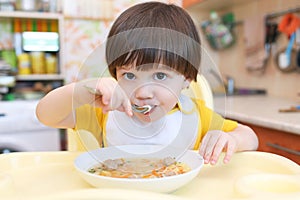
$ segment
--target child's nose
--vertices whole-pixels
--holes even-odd
[[[153,93],[153,86],[149,85],[146,85],[142,86],[136,89],[135,93],[135,97],[138,99],[149,99],[153,98],[154,94]]]

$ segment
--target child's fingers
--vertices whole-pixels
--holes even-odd
[[[102,92],[101,100],[102,104],[106,106],[109,106],[111,104],[112,92],[106,88],[107,89],[102,89],[101,94]]]
[[[103,99],[101,95],[101,97],[99,96],[95,96],[94,102],[92,103],[95,107],[99,107],[103,108],[103,107],[107,106],[107,105],[103,103]]]
[[[224,158],[223,161],[225,164],[229,162],[231,158],[235,151],[236,145],[235,141],[233,140],[228,140],[227,146],[227,150]]]
[[[213,165],[216,164],[217,160],[218,162],[219,157],[225,146],[227,142],[227,141],[226,137],[219,137],[219,138],[215,145],[214,144],[213,152],[210,159],[210,163]]]
[[[124,112],[129,116],[131,116],[129,117],[133,116],[132,108],[131,104],[129,100],[125,101],[116,109],[119,111]]]
[[[133,116],[132,107],[132,106],[129,99],[126,99],[128,100],[123,102],[123,107],[125,111],[125,113],[129,116]]]
[[[113,104],[114,99],[112,98],[119,92],[118,89],[117,83],[116,81],[111,79],[112,78],[102,78],[97,82],[98,86],[98,90],[101,92],[102,96],[102,103],[105,105],[110,105],[108,106],[112,107],[114,106],[109,104]]]
[[[207,134],[207,136],[206,134],[202,140],[201,145],[199,150],[199,154],[204,158],[205,153],[207,144],[208,141],[210,136]]]
[[[200,150],[200,153],[203,157],[206,164],[210,162],[211,158],[214,148],[215,144],[216,144],[219,137],[219,133],[215,132],[210,132],[210,133],[206,135],[203,139]]]
[[[216,164],[221,154],[225,147],[226,147],[226,153],[223,161],[224,163],[228,163],[236,149],[236,142],[233,137],[226,133],[221,131],[211,131],[203,138],[201,146],[199,150],[200,155],[202,155],[204,159],[204,163],[207,164],[209,163],[213,165]]]
[[[102,100],[101,100],[103,105],[109,105],[111,100],[110,96],[106,95],[104,95],[103,97],[102,95]]]

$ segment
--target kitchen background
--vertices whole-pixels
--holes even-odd
[[[203,1],[203,5],[198,4],[188,8],[190,14],[197,20],[199,24],[209,16],[209,12],[213,9],[218,10],[220,14],[231,12],[234,14],[237,23],[233,31],[236,36],[236,43],[229,48],[223,51],[210,51],[210,54],[219,67],[223,76],[229,76],[233,78],[238,87],[245,88],[261,88],[266,89],[269,94],[276,96],[287,98],[292,98],[299,101],[299,95],[300,89],[296,87],[300,85],[298,80],[300,70],[298,65],[298,70],[292,70],[288,72],[283,72],[277,67],[276,58],[276,54],[280,51],[287,49],[288,37],[284,33],[279,33],[268,58],[265,65],[261,64],[255,65],[252,57],[247,54],[247,50],[248,46],[256,46],[257,53],[254,58],[259,61],[264,53],[265,36],[267,32],[265,26],[266,22],[279,24],[286,12],[295,10],[294,14],[299,16],[300,12],[300,1],[294,0],[262,0],[231,1],[233,4],[227,4],[225,0],[217,5],[217,1]],[[298,40],[298,45],[294,44],[294,48],[299,49],[300,45]],[[269,21],[265,19],[269,17]],[[251,61],[253,65],[251,67]],[[248,62],[249,66],[246,65]]]
[[[136,3],[145,2],[144,0],[30,0],[0,0],[0,49],[1,53],[0,70],[0,93],[3,101],[0,101],[0,122],[1,128],[0,133],[7,138],[17,138],[17,133],[28,137],[28,132],[36,134],[28,140],[29,147],[42,130],[56,137],[51,139],[55,145],[46,146],[50,139],[41,138],[37,143],[42,147],[32,148],[18,148],[22,150],[47,150],[66,149],[65,140],[62,136],[61,131],[53,130],[38,123],[32,111],[38,99],[52,89],[61,85],[97,75],[93,69],[84,71],[80,69],[85,60],[97,46],[103,44],[112,22],[123,10]],[[199,28],[203,45],[220,71],[227,88],[227,95],[237,94],[242,89],[247,89],[248,93],[265,93],[269,96],[286,99],[300,105],[300,91],[299,87],[300,67],[300,54],[297,62],[297,54],[300,50],[300,42],[293,41],[293,57],[291,65],[284,67],[277,66],[280,54],[286,50],[290,39],[286,34],[276,31],[270,31],[281,22],[288,13],[300,17],[300,0],[294,0],[160,0],[164,2],[173,3],[184,7],[191,14]],[[44,40],[41,35],[36,39],[50,45],[41,45],[37,48],[46,48],[34,54],[36,45],[30,46],[24,51],[24,37],[23,32],[57,32],[59,37],[52,40]],[[218,23],[220,18],[226,26],[222,29],[225,40],[223,44],[216,45],[213,38],[209,33],[209,24]],[[17,145],[13,148],[0,139],[0,149],[18,150]],[[25,119],[20,117],[20,111],[24,113],[31,113]],[[13,125],[18,120],[18,129],[6,128]],[[32,107],[31,111],[25,112],[24,107]],[[99,65],[106,63],[104,59],[99,59]],[[55,50],[46,49],[52,46],[60,48]],[[43,60],[44,66],[39,66],[39,59]],[[14,139],[11,143],[19,143],[20,139]],[[27,119],[30,119],[32,123],[27,123]],[[269,42],[265,45],[266,37]],[[300,36],[298,31],[298,41]]]
[[[299,78],[299,70],[294,70],[291,72],[284,72],[277,67],[276,60],[276,56],[277,52],[287,47],[288,41],[288,37],[284,34],[278,34],[271,51],[270,56],[266,59],[266,63],[259,66],[246,66],[246,63],[252,58],[247,58],[247,50],[246,41],[251,42],[258,46],[257,52],[264,52],[264,42],[266,33],[264,24],[266,16],[279,12],[297,8],[300,9],[300,2],[296,0],[290,0],[286,1],[280,0],[247,0],[243,1],[239,0],[224,1],[212,0],[206,0],[187,6],[188,12],[192,15],[200,29],[202,22],[208,20],[212,10],[216,10],[219,15],[226,13],[232,13],[236,23],[232,29],[235,41],[233,45],[223,50],[213,50],[207,43],[201,30],[202,40],[206,49],[209,53],[225,78],[230,77],[235,80],[236,86],[246,88],[250,87],[266,89],[269,94],[296,99],[300,89],[295,89],[296,78]],[[63,53],[63,58],[58,58],[63,61],[59,67],[66,83],[72,82],[90,76],[93,71],[78,75],[79,70],[83,62],[92,51],[96,47],[104,42],[111,23],[118,14],[131,5],[146,1],[140,0],[129,0],[125,1],[117,0],[101,0],[103,1],[89,0],[86,1],[80,0],[73,1],[69,0],[60,1],[54,0],[56,7],[53,11],[62,12],[64,17],[60,30],[62,38],[61,49]],[[14,49],[12,32],[14,28],[10,18],[1,18],[0,25],[1,30],[0,35],[0,49],[5,50]],[[165,0],[162,2],[169,2],[184,6],[189,4],[178,0]],[[279,23],[283,15],[280,15],[269,21]],[[52,31],[58,31],[54,20]],[[10,0],[1,0],[2,5],[6,2],[14,2]],[[50,0],[45,0],[44,2],[53,2]],[[298,10],[293,14],[300,14]],[[34,2],[39,2],[36,0],[31,0]],[[98,63],[106,61],[103,60]]]

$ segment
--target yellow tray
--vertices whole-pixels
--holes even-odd
[[[197,177],[191,183],[171,194],[162,194],[147,192],[121,189],[103,188],[94,188],[84,181],[78,174],[73,165],[73,161],[81,152],[24,152],[18,153],[4,154],[0,155],[0,195],[1,199],[47,199],[51,200],[60,199],[89,199],[122,200],[129,199],[133,200],[142,199],[158,199],[171,200],[194,199],[272,199],[298,200],[300,196],[300,166],[292,161],[280,156],[274,154],[259,152],[248,152],[236,153],[233,157],[230,163],[225,165],[221,161],[214,166],[208,165],[204,166]]]

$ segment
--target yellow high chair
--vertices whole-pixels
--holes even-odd
[[[191,83],[189,87],[189,88],[183,90],[182,92],[184,95],[198,99],[203,99],[205,102],[207,107],[211,109],[213,109],[213,96],[211,88],[208,82],[204,76],[198,74],[197,77],[197,82],[193,81]]]
[[[68,141],[67,149],[70,151],[85,151],[95,149],[99,147],[99,145],[96,139],[90,132],[83,130],[75,131],[71,129],[67,129],[67,143]],[[198,75],[197,78],[197,82],[192,81],[189,87],[181,92],[185,95],[198,99],[203,99],[206,103],[207,107],[213,109],[213,97],[211,89],[206,79],[203,75]],[[89,148],[84,147],[84,144],[89,144]]]

